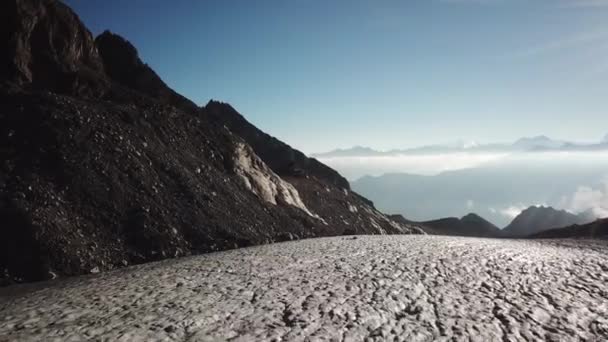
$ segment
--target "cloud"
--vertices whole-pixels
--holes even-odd
[[[475,205],[473,200],[467,200],[466,205],[467,209],[473,209]]]
[[[608,217],[608,175],[602,181],[598,189],[587,186],[579,186],[574,194],[569,198],[562,200],[562,204],[567,210],[575,213],[579,213],[589,211],[597,218],[603,218]]]
[[[322,162],[336,169],[345,176],[350,179],[356,179],[362,176],[367,175],[378,176],[387,173],[407,173],[423,175],[435,175],[445,171],[449,171],[477,167],[489,162],[497,161],[507,156],[507,153],[474,153],[460,152],[458,153],[452,153],[417,155],[364,156],[360,157],[321,157],[317,159]]]
[[[602,165],[608,169],[608,152],[604,151],[590,152],[569,152],[561,151],[559,152],[517,153],[487,152],[462,152],[431,154],[403,154],[376,156],[345,157],[317,157],[319,161],[335,169],[348,179],[354,180],[366,175],[373,176],[378,176],[389,173],[404,173],[430,176],[437,175],[443,172],[482,167],[492,165],[497,165],[527,168],[532,166],[555,167],[564,167],[564,165],[576,165],[588,167]]]
[[[511,205],[509,206],[501,209],[489,208],[489,211],[494,214],[498,213],[499,214],[504,216],[510,219],[511,220],[518,216],[521,212],[527,208],[529,206],[527,206],[520,203],[518,204]]]

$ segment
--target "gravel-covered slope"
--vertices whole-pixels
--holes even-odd
[[[247,248],[137,266],[99,275],[68,279],[34,292],[15,295],[15,289],[4,288],[13,295],[0,297],[0,341],[44,341],[88,340],[136,341],[155,340],[178,341],[206,341],[230,339],[235,341],[274,340],[304,341],[309,340],[358,341],[368,338],[372,340],[427,341],[602,341],[608,339],[608,250],[605,243],[595,241],[501,240],[431,236],[359,236],[315,239]]]

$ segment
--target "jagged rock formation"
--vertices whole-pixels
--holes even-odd
[[[0,240],[0,283],[30,281],[106,270],[130,264],[184,255],[300,238],[358,233],[410,233],[419,231],[393,221],[375,209],[372,203],[350,191],[347,182],[337,172],[258,130],[228,105],[213,102],[201,109],[166,86],[156,74],[140,60],[134,47],[121,37],[106,32],[95,40],[67,5],[51,0],[7,0],[2,3],[2,30],[7,39],[0,58],[4,61],[0,82],[0,216],[2,232]]]
[[[510,237],[523,237],[535,234],[543,231],[549,229],[566,227],[572,225],[589,223],[593,219],[589,219],[588,215],[576,215],[564,210],[557,210],[551,207],[539,206],[531,206],[520,213],[508,226],[503,229],[503,235]]]
[[[105,92],[107,86],[103,72],[103,63],[98,53],[92,35],[82,24],[76,15],[64,4],[55,0],[23,1],[8,0],[0,4],[0,30],[3,36],[0,63],[0,78],[3,83],[10,83],[15,86],[28,89],[43,89],[66,94],[83,95],[100,95]]]
[[[172,105],[186,111],[197,111],[197,106],[193,102],[180,95],[168,87],[156,73],[146,64],[142,62],[135,47],[129,42],[118,35],[114,34],[109,31],[105,31],[94,40],[103,61],[105,70],[111,79],[127,88],[136,90],[154,99],[158,99],[164,103]]]
[[[567,227],[550,229],[539,232],[531,235],[530,238],[599,238],[608,239],[608,219],[600,219],[588,224],[580,225],[575,224]]]
[[[493,224],[473,213],[471,213],[460,218],[453,218],[455,217],[422,222],[420,224],[427,233],[441,235],[463,236],[486,237],[497,237],[501,236],[501,230]]]

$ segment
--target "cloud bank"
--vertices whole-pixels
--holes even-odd
[[[495,214],[497,213],[508,218],[509,220],[513,220],[516,217],[524,210],[530,206],[530,205],[527,206],[520,203],[518,204],[511,205],[509,206],[501,209],[489,208],[490,212]]]
[[[594,188],[587,186],[579,186],[574,194],[569,198],[562,199],[562,204],[567,210],[575,213],[590,212],[597,218],[604,218],[608,217],[608,175],[602,179],[599,187]]]
[[[461,152],[463,153],[430,154],[426,155],[404,155],[353,157],[335,157],[317,158],[322,162],[336,169],[349,179],[353,180],[366,175],[377,176],[388,173],[406,173],[424,175],[435,175],[445,171],[457,170],[469,168],[477,167],[486,163],[498,160],[507,156],[507,154],[486,153],[488,154]]]
[[[517,167],[523,169],[533,167],[557,167],[561,168],[567,165],[571,167],[582,167],[604,165],[608,173],[608,152],[604,151],[592,152],[561,152],[507,153],[460,152],[437,154],[373,156],[349,157],[319,157],[318,160],[335,169],[350,180],[355,180],[364,176],[378,176],[391,173],[403,173],[430,176],[437,175],[443,172],[482,167],[488,165]]]

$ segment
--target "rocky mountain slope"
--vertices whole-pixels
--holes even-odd
[[[0,54],[0,219],[3,236],[0,240],[0,283],[38,280],[106,270],[134,263],[284,240],[355,233],[380,234],[421,232],[417,228],[397,223],[376,210],[371,202],[350,191],[348,182],[332,169],[258,130],[227,104],[212,102],[201,108],[172,90],[140,59],[135,48],[120,36],[105,32],[95,39],[67,6],[55,0],[6,0],[1,5],[1,29],[5,37]]]
[[[578,224],[585,224],[594,220],[586,215],[578,215],[562,210],[557,210],[551,207],[539,206],[531,206],[523,211],[517,216],[513,220],[508,226],[503,229],[503,235],[510,237],[523,237],[535,234],[549,229],[560,228]]]

